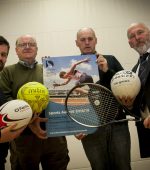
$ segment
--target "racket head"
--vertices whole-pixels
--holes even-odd
[[[82,125],[89,127],[96,127],[103,126],[114,120],[117,116],[119,110],[118,103],[110,90],[109,90],[103,86],[97,84],[89,83],[83,83],[72,88],[69,92],[65,100],[65,108],[67,113],[70,117],[72,119],[76,122]]]

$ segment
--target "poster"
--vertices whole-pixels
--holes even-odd
[[[54,136],[59,136],[74,135],[79,133],[83,133],[87,134],[92,133],[97,130],[96,129],[96,128],[87,127],[79,124],[72,120],[66,113],[65,107],[64,105],[65,99],[69,90],[79,83],[83,83],[86,81],[90,82],[90,83],[94,82],[94,83],[98,81],[99,80],[99,76],[98,69],[96,62],[96,56],[94,55],[79,55],[75,56],[71,56],[49,57],[45,57],[42,59],[43,65],[43,69],[44,85],[48,88],[50,96],[50,101],[47,108],[46,109],[46,117],[48,118],[48,122],[46,124],[47,134],[49,137]],[[83,75],[87,74],[89,78],[86,80],[83,79]]]

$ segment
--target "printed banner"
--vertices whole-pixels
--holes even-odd
[[[74,135],[79,133],[83,133],[87,134],[95,132],[97,128],[87,127],[80,124],[71,119],[67,114],[65,108],[64,104],[66,96],[70,89],[74,87],[76,85],[82,83],[95,83],[99,80],[99,76],[98,69],[96,62],[96,56],[94,55],[79,55],[77,56],[72,56],[50,57],[45,57],[42,59],[43,63],[43,69],[44,85],[48,88],[50,96],[50,101],[48,106],[46,110],[46,117],[48,118],[48,122],[46,124],[47,134],[49,137],[54,136],[59,136]],[[88,110],[83,110],[81,111],[85,112]]]

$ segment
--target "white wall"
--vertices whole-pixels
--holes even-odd
[[[142,21],[150,26],[150,14],[149,10],[150,4],[150,0],[0,0],[0,34],[6,37],[10,42],[11,48],[7,64],[11,64],[16,63],[17,59],[15,52],[15,41],[21,34],[31,34],[35,36],[38,42],[39,49],[37,58],[40,63],[41,61],[41,57],[49,55],[49,56],[53,56],[74,55],[79,54],[79,51],[75,45],[75,39],[77,30],[85,26],[94,28],[96,32],[98,40],[97,51],[103,54],[111,54],[115,55],[125,68],[132,68],[138,57],[137,53],[130,49],[127,42],[126,31],[128,26],[133,22]],[[89,164],[85,156],[80,142],[76,140],[72,136],[68,136],[68,141],[71,159],[69,166],[69,169],[76,168],[76,169],[83,168],[84,170],[88,170]],[[132,165],[134,170],[148,170],[150,166],[150,159],[140,159],[137,136],[133,123],[130,129],[132,140]],[[9,170],[9,166],[7,163],[7,170]]]
[[[137,59],[137,55],[134,51],[130,49],[127,42],[126,33],[127,27],[133,22],[138,21],[142,21],[149,25],[150,16],[149,13],[150,0],[122,0],[124,1],[116,0],[49,0],[0,0],[0,33],[7,37],[11,43],[11,49],[8,61],[8,64],[14,63],[17,59],[15,54],[14,47],[15,41],[18,36],[29,33],[35,35],[38,41],[39,49],[38,58],[39,62],[42,56],[49,55],[53,56],[66,55],[78,54],[79,52],[75,45],[75,42],[74,42],[77,30],[82,27],[86,26],[94,28],[98,36],[98,40],[97,51],[102,53],[109,54],[114,54],[119,60],[125,68],[130,68]]]

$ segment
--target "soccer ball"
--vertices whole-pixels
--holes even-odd
[[[33,113],[38,114],[36,113],[41,113],[47,106],[49,102],[49,93],[47,88],[42,84],[38,82],[29,82],[25,84],[19,89],[17,96],[18,99],[20,99],[24,100],[31,106]]]

